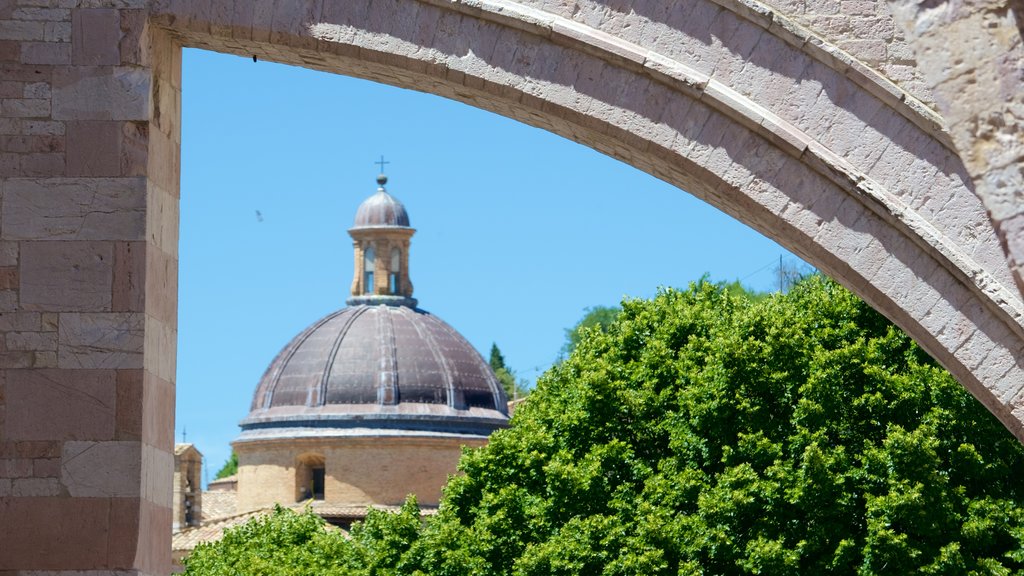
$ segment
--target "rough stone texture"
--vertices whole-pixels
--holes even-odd
[[[967,3],[944,2],[934,6],[899,0],[890,0],[893,10],[916,52],[926,79],[935,93],[937,106],[947,120],[954,140],[973,182],[975,190],[986,206],[1009,259],[1018,287],[1024,288],[1024,136],[1024,7],[1019,0],[995,0]]]
[[[173,421],[177,203],[158,199],[177,192],[178,123],[155,121],[162,113],[177,119],[181,98],[155,99],[155,85],[169,82],[180,88],[179,55],[166,36],[148,30],[145,0],[62,2],[15,0],[0,5],[0,416],[0,574],[140,575],[166,573],[169,565],[170,486],[168,478]],[[154,309],[147,309],[147,271],[153,267],[165,285],[152,289]],[[156,318],[162,327],[146,332],[149,319]],[[160,370],[151,379],[144,364]]]
[[[66,313],[61,315],[59,325],[58,366],[65,368],[141,368],[143,360],[144,324],[144,317],[137,313]]]
[[[109,242],[25,242],[21,248],[25,263],[21,266],[20,281],[21,307],[26,310],[67,311],[109,311],[111,307],[111,292],[113,261],[113,250]]]
[[[1024,439],[1024,305],[1018,285],[1024,255],[1021,164],[1020,4],[892,3],[902,25],[894,28],[883,3],[860,0],[693,1],[404,0],[335,2],[316,0],[67,0],[12,0],[0,5],[0,423],[0,572],[70,574],[159,574],[170,567],[171,488],[176,306],[181,79],[181,44],[362,77],[449,97],[569,137],[685,189],[765,233],[844,283],[905,329],[1019,437]],[[37,427],[12,414],[41,398],[55,403]],[[57,424],[70,398],[84,393],[97,399],[81,416]],[[952,130],[926,106],[933,98]],[[105,465],[126,471],[113,479]],[[39,439],[14,441],[15,432]]]
[[[3,183],[0,225],[6,239],[19,240],[143,240],[146,214],[145,180],[140,178],[89,178],[22,179],[10,178]]]
[[[302,477],[303,461],[315,461],[325,467],[325,502],[342,506],[400,505],[409,493],[415,494],[419,503],[426,506],[437,506],[445,480],[456,468],[463,446],[478,447],[485,443],[485,439],[452,437],[390,438],[372,435],[361,437],[280,440],[271,442],[237,442],[232,445],[239,457],[237,512],[260,509],[278,503],[291,503],[305,499],[300,492],[310,479]]]
[[[113,439],[116,392],[115,372],[107,370],[10,370],[5,373],[7,402],[20,407],[7,416],[2,437],[8,442],[47,440],[84,440],[101,441]],[[50,418],[40,418],[40,414],[48,414]]]

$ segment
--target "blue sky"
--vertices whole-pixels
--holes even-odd
[[[347,233],[358,204],[375,190],[379,156],[385,155],[389,191],[406,205],[414,229],[409,270],[420,305],[455,327],[486,357],[492,342],[497,342],[511,368],[532,381],[557,358],[565,333],[591,305],[615,305],[625,296],[651,297],[659,286],[682,286],[706,273],[714,280],[740,280],[754,289],[772,290],[780,255],[789,263],[800,262],[772,241],[686,193],[618,161],[553,134],[449,100],[361,80],[187,48],[183,68],[181,216],[176,442],[186,433],[205,455],[210,478],[226,459],[259,378],[278,350],[307,325],[344,305],[352,278],[352,245]]]

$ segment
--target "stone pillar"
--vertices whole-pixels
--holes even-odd
[[[180,95],[180,48],[147,26],[146,1],[124,0],[104,9],[101,2],[48,2],[14,0],[0,3],[0,574],[164,574],[170,567],[171,484],[176,330],[178,127]]]

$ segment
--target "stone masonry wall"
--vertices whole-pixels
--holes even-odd
[[[160,574],[169,564],[170,485],[176,307],[177,149],[175,52],[170,43],[148,34],[145,1],[10,0],[0,3],[0,551],[0,574],[15,574],[19,570],[103,570],[105,574]],[[155,86],[163,89],[161,102],[150,98]]]

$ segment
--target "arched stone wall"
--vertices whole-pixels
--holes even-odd
[[[749,0],[575,2],[486,0],[153,0],[67,0],[54,9],[26,1],[0,9],[0,128],[12,136],[0,139],[0,324],[6,347],[0,358],[0,457],[7,472],[0,480],[0,570],[103,570],[155,574],[169,567],[170,485],[176,319],[178,163],[180,140],[180,45],[190,45],[362,77],[446,96],[553,131],[611,155],[687,190],[771,236],[845,284],[908,331],[1019,437],[1024,439],[1023,305],[998,238],[938,115],[884,76],[786,15]]]
[[[983,200],[1009,259],[1018,287],[1024,290],[1024,3],[1019,0],[1000,0],[966,3],[920,3],[903,0],[890,0],[891,5],[921,62],[925,78],[935,94],[937,107],[947,119],[953,139],[972,178],[977,195]]]

